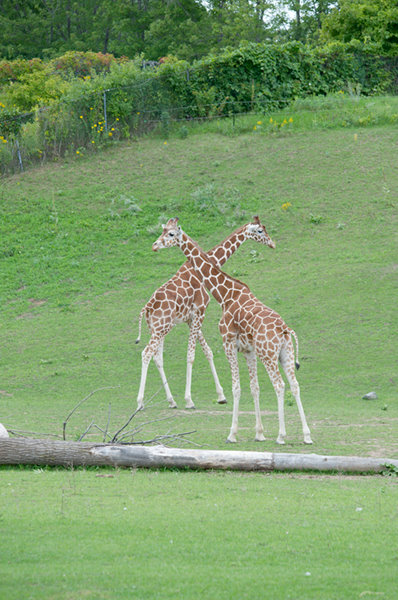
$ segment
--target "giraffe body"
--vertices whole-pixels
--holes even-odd
[[[278,361],[281,363],[296,401],[302,423],[304,442],[308,444],[312,442],[300,397],[299,385],[296,378],[295,365],[294,349],[292,341],[292,335],[296,342],[296,349],[298,354],[298,342],[296,333],[285,323],[278,313],[267,307],[252,294],[248,286],[222,272],[197,245],[193,240],[183,232],[177,223],[178,219],[170,219],[160,237],[153,245],[153,250],[178,245],[190,261],[194,269],[202,279],[206,287],[222,307],[223,314],[219,323],[219,328],[223,341],[224,349],[231,368],[233,396],[234,400],[232,424],[228,438],[228,442],[236,442],[240,394],[239,369],[237,355],[238,351],[243,352],[249,370],[251,391],[254,401],[256,420],[256,441],[265,440],[261,419],[259,403],[259,388],[257,374],[257,357],[264,364],[277,396],[278,404],[279,430],[277,443],[284,444],[286,435],[284,415],[284,394],[285,384],[279,370]]]
[[[181,322],[187,323],[190,330],[188,343],[185,400],[186,408],[195,408],[191,396],[192,368],[195,356],[196,341],[198,340],[209,363],[215,383],[219,403],[225,403],[226,399],[215,368],[212,352],[203,335],[201,328],[207,307],[210,299],[201,279],[188,260],[180,268],[174,276],[156,290],[142,310],[139,319],[139,335],[136,342],[140,341],[141,329],[141,322],[144,315],[151,334],[149,342],[142,353],[142,366],[140,387],[137,400],[138,408],[143,406],[145,387],[148,367],[152,356],[159,371],[170,408],[175,408],[176,404],[170,390],[163,366],[163,346],[164,338],[175,325]],[[250,239],[274,248],[274,244],[268,235],[265,228],[260,222],[258,217],[254,217],[252,222],[236,230],[223,242],[209,251],[208,255],[213,264],[221,266],[245,240]]]

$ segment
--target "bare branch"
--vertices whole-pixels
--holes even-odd
[[[86,401],[97,392],[107,390],[120,388],[120,386],[109,386],[107,387],[99,388],[91,392],[77,404],[69,414],[63,423],[63,440],[67,439],[66,438],[66,427],[67,423],[76,410]]]
[[[125,424],[116,432],[111,440],[112,443],[116,442],[120,433],[125,429],[127,428],[130,423],[137,414],[138,413],[145,409],[145,407],[143,408],[137,408],[129,418]],[[161,386],[151,397],[147,402],[146,405],[148,406],[151,402],[159,393],[163,388]]]
[[[108,435],[108,431],[110,422],[111,414],[111,403],[109,404],[108,413],[108,420],[106,426],[106,428],[104,433],[103,442],[105,442]]]

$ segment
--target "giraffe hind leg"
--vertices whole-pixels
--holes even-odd
[[[156,351],[154,355],[154,360],[155,364],[158,369],[162,382],[166,395],[167,400],[170,408],[177,408],[177,404],[175,402],[171,392],[169,386],[163,365],[163,353],[164,337],[160,342]]]
[[[246,352],[244,354],[249,371],[251,392],[253,397],[255,409],[256,423],[256,430],[255,441],[265,441],[264,432],[263,426],[261,420],[261,415],[259,401],[259,388],[257,372],[257,359],[256,355],[254,351]]]
[[[311,434],[306,419],[300,395],[300,388],[295,373],[295,366],[298,368],[295,364],[293,346],[290,339],[282,348],[279,358],[288,380],[291,391],[296,401],[297,406],[301,421],[304,439],[304,444],[312,444]]]

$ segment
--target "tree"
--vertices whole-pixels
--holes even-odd
[[[285,38],[301,41],[317,41],[324,17],[328,14],[336,3],[329,0],[280,0],[279,5],[279,22],[285,25]]]
[[[321,39],[325,41],[338,40],[345,42],[356,40],[376,43],[382,53],[396,55],[398,51],[398,0],[340,0],[338,4],[324,20],[321,32]]]

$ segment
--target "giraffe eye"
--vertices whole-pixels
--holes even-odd
[[[258,231],[259,234],[263,233],[263,231],[264,230],[260,229]]]
[[[169,231],[169,236],[172,237],[174,237],[174,233],[170,232]]]

